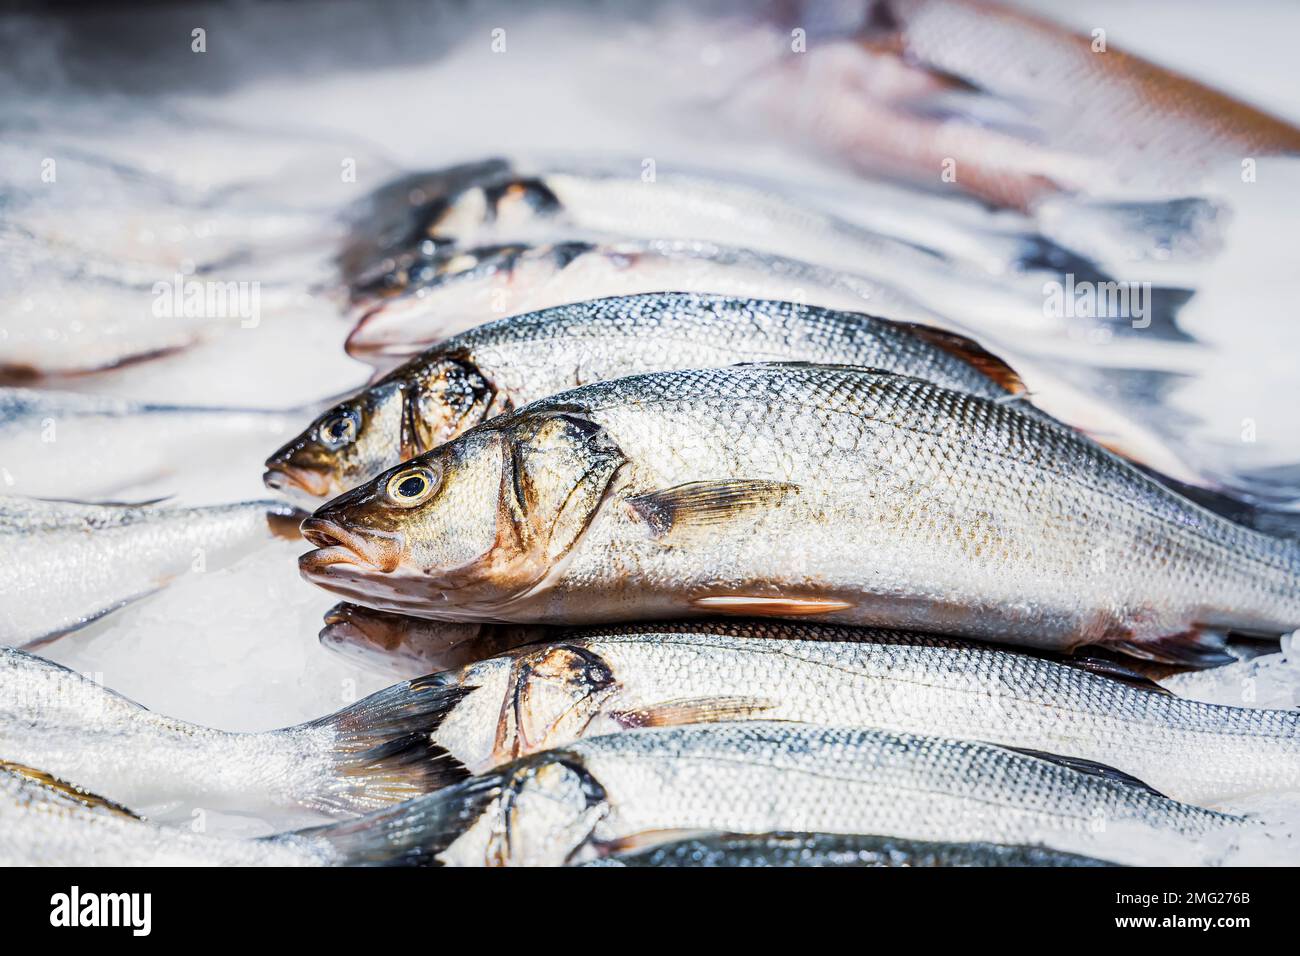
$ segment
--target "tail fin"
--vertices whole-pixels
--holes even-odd
[[[367,812],[453,785],[469,776],[469,771],[446,750],[433,742],[432,734],[470,689],[454,685],[439,674],[397,684],[378,692],[341,711],[302,726],[309,729],[327,729],[335,735],[329,756],[333,764],[327,785],[301,797],[303,803],[319,810]]]
[[[265,839],[309,846],[323,851],[327,863],[340,866],[417,866],[440,865],[437,856],[478,820],[486,807],[502,792],[505,776],[500,773],[493,772],[468,779],[446,790],[402,803],[353,820],[283,834]]]

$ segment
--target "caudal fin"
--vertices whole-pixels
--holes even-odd
[[[328,755],[332,765],[323,785],[298,797],[303,804],[325,811],[368,812],[444,788],[469,776],[468,770],[446,750],[433,742],[432,735],[468,691],[438,674],[397,684],[374,694],[341,711],[294,729],[332,731],[333,743]]]
[[[353,820],[283,834],[269,839],[307,846],[324,857],[323,862],[339,866],[417,866],[440,865],[437,856],[479,819],[484,810],[502,791],[504,776],[499,773],[488,773],[465,780],[453,787],[390,807]]]

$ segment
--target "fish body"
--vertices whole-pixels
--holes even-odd
[[[49,497],[81,499],[105,497],[176,474],[182,461],[186,470],[214,466],[230,453],[232,444],[271,440],[286,433],[290,422],[302,412],[202,407],[134,402],[77,393],[0,387],[0,467],[8,490]]]
[[[633,728],[730,720],[784,720],[810,724],[873,727],[894,732],[975,739],[1003,746],[1074,757],[1115,767],[1175,799],[1204,806],[1262,792],[1300,791],[1300,715],[1287,711],[1227,707],[1180,699],[1151,684],[1136,686],[1093,673],[1080,666],[970,642],[902,632],[763,621],[719,621],[550,630],[544,641],[428,679],[456,699],[432,734],[432,740],[472,772],[482,772],[510,760],[586,738]]]
[[[728,834],[696,837],[643,849],[628,850],[583,865],[590,866],[724,868],[792,867],[865,867],[869,868],[924,867],[1112,867],[1109,862],[1034,846],[1005,846],[985,843],[945,844],[875,836],[784,833],[751,836]]]
[[[789,831],[847,835],[880,834],[907,841],[1035,846],[1120,863],[1207,866],[1242,857],[1282,859],[1289,843],[1253,820],[1177,803],[1134,783],[982,743],[860,729],[761,721],[636,730],[592,738],[519,761],[367,819],[372,830],[382,814],[389,834],[387,854],[418,842],[426,860],[457,866],[580,864],[634,847],[645,848],[700,833],[762,834]]]
[[[579,385],[642,372],[682,368],[703,368],[772,360],[846,363],[878,367],[922,377],[991,398],[1005,398],[1024,389],[1013,370],[972,340],[932,328],[786,302],[684,293],[662,293],[596,300],[503,319],[470,330],[424,352],[325,413],[267,461],[269,486],[318,498],[338,494],[404,460],[431,449],[489,417]]]
[[[204,835],[185,829],[155,825],[127,809],[47,774],[0,760],[0,866],[263,866],[321,865],[323,856],[301,847],[272,840],[233,840]]]
[[[253,502],[195,507],[169,507],[34,499],[11,496],[0,498],[0,563],[5,575],[0,611],[0,644],[16,644],[52,638],[80,628],[186,574],[217,568],[240,557],[274,535],[294,536],[295,509],[280,502]]]
[[[912,629],[1061,650],[1098,643],[1148,658],[1205,663],[1220,661],[1212,636],[1224,630],[1282,634],[1300,625],[1300,545],[1232,524],[1190,503],[1065,427],[1008,405],[900,375],[858,368],[774,364],[650,374],[598,383],[554,396],[495,419],[333,500],[303,524],[303,534],[319,548],[299,559],[307,578],[367,606],[447,620],[590,623],[733,614]]]
[[[435,344],[492,319],[596,299],[667,291],[706,293],[741,299],[769,299],[794,301],[829,309],[862,311],[897,320],[943,324],[937,315],[884,281],[837,271],[780,256],[689,240],[648,240],[602,243],[579,242],[500,246],[465,250],[437,265],[430,263],[402,294],[374,299],[358,309],[363,315],[348,340],[348,352],[358,358],[386,368]]]

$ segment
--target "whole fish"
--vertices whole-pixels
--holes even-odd
[[[634,727],[752,719],[880,728],[894,732],[970,738],[1004,746],[1074,757],[1113,766],[1179,801],[1204,805],[1261,792],[1300,791],[1300,713],[1220,706],[1177,698],[1130,673],[1123,683],[1073,664],[926,634],[759,621],[656,624],[549,630],[544,641],[423,679],[431,695],[445,694],[451,706],[432,731],[431,740],[471,772],[481,772],[521,756]]]
[[[296,538],[297,510],[280,502],[256,501],[197,507],[162,507],[155,504],[90,503],[0,496],[0,565],[6,572],[0,603],[0,645],[49,640],[85,626],[118,609],[161,588],[182,574],[215,569],[239,558],[273,536]]]
[[[303,839],[364,830],[374,844],[373,861],[387,861],[407,850],[417,861],[462,866],[579,864],[634,848],[643,849],[693,833],[765,834],[775,832],[884,835],[906,841],[1034,846],[1104,860],[1152,865],[1214,865],[1246,859],[1275,862],[1287,859],[1294,839],[1251,819],[1180,804],[1097,765],[1074,765],[981,743],[860,729],[759,721],[641,729],[582,740],[563,748],[523,758],[445,790],[323,830],[299,831]]]
[[[595,299],[666,291],[709,293],[747,299],[761,298],[794,301],[829,309],[865,311],[888,318],[943,325],[942,319],[884,281],[837,271],[778,256],[688,240],[647,240],[604,243],[566,242],[530,246],[519,244],[476,248],[412,269],[409,286],[399,294],[371,298],[357,307],[361,317],[347,341],[348,352],[382,369],[482,323],[486,317],[499,318]],[[1041,308],[1030,324],[1041,329]]]
[[[324,812],[363,812],[392,804],[460,779],[464,772],[429,741],[428,734],[446,708],[446,700],[404,682],[328,716],[295,726],[257,733],[233,733],[205,727],[157,714],[69,669],[18,649],[0,647],[0,753],[8,759],[39,768],[131,807],[145,807],[180,800],[195,805],[246,810],[264,807],[301,806]]]
[[[825,622],[913,629],[1061,650],[1097,643],[1150,659],[1202,664],[1224,662],[1222,631],[1281,634],[1300,626],[1300,544],[1237,526],[1180,497],[1069,429],[1006,404],[901,375],[860,368],[775,364],[640,375],[581,387],[495,418],[331,501],[302,524],[303,535],[319,548],[299,558],[306,578],[361,604],[438,619],[558,623],[596,623],[724,614],[811,618]]]
[[[654,867],[862,867],[881,868],[904,867],[1102,867],[1115,865],[1104,861],[1034,846],[1007,846],[984,843],[946,844],[876,836],[792,833],[776,833],[756,835],[722,834],[689,838],[676,842],[622,852],[582,865],[589,866]]]
[[[379,611],[343,602],[326,613],[319,637],[323,646],[370,670],[398,678],[419,677],[436,671],[451,670],[497,655],[541,637],[541,628],[475,622],[467,623],[442,622]]]
[[[9,490],[48,497],[84,499],[116,495],[125,489],[156,481],[182,471],[209,471],[229,456],[232,445],[270,440],[289,433],[290,422],[301,418],[303,410],[275,411],[141,403],[69,392],[0,388],[0,479]]]
[[[596,300],[503,319],[472,329],[426,351],[320,416],[306,431],[277,451],[267,462],[267,486],[319,498],[338,494],[398,463],[437,446],[487,418],[578,385],[646,371],[710,367],[769,360],[841,362],[879,367],[924,377],[990,398],[1008,398],[1025,390],[1014,371],[971,339],[925,326],[896,323],[859,313],[835,312],[794,303],[683,293],[664,293]]]

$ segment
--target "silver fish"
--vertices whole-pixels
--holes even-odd
[[[931,635],[777,622],[737,621],[550,630],[543,642],[427,678],[451,703],[430,738],[467,769],[479,773],[515,758],[633,727],[753,719],[870,727],[896,732],[976,739],[998,745],[1075,757],[1112,766],[1183,802],[1208,805],[1259,792],[1300,791],[1300,713],[1220,706],[1177,698],[1132,673],[1125,684],[1073,664]]]
[[[597,300],[504,319],[475,328],[428,350],[329,410],[267,460],[267,485],[317,498],[338,494],[398,463],[433,448],[491,416],[579,385],[646,371],[713,367],[768,360],[842,362],[900,371],[991,398],[1008,398],[1025,390],[1014,370],[970,339],[923,325],[901,324],[859,313],[836,312],[793,303],[684,293],[662,293]]]
[[[182,574],[216,568],[239,558],[273,536],[295,538],[298,511],[282,503],[266,501],[195,507],[163,507],[152,504],[89,503],[0,496],[0,566],[6,570],[0,606],[0,645],[52,639],[80,628],[160,588]]]
[[[305,577],[360,604],[438,619],[580,624],[733,614],[912,629],[1061,650],[1099,643],[1142,657],[1204,664],[1231,660],[1220,651],[1222,631],[1284,633],[1300,626],[1300,544],[1239,527],[1187,501],[1068,429],[1000,403],[911,378],[867,369],[777,364],[651,374],[588,385],[500,416],[328,503],[303,524],[303,536],[320,548],[299,559]]]
[[[81,675],[52,662],[16,649],[0,647],[0,752],[8,759],[52,773],[122,804],[140,808],[175,801],[211,808],[251,809],[300,806],[328,813],[365,813],[461,780],[465,772],[429,741],[428,733],[445,712],[446,702],[408,682],[395,685],[328,716],[299,725],[263,732],[235,734],[159,715]]]
[[[774,833],[757,835],[722,834],[689,838],[644,849],[632,849],[590,862],[583,866],[738,868],[771,867],[868,867],[873,868],[924,867],[1106,867],[1113,863],[1036,846],[1007,846],[984,843],[937,843],[876,836],[829,834]]]
[[[276,411],[144,403],[66,392],[0,387],[0,479],[10,491],[57,498],[101,498],[178,473],[180,461],[186,470],[209,470],[229,456],[232,445],[270,440],[289,432],[290,423],[302,417],[303,410]]]
[[[646,240],[602,243],[576,242],[495,246],[461,250],[454,255],[413,268],[409,286],[399,294],[372,298],[357,307],[360,317],[346,344],[350,355],[386,369],[436,343],[493,319],[596,299],[667,291],[710,293],[744,299],[770,299],[795,301],[824,308],[866,312],[893,319],[943,326],[943,320],[885,281],[836,271],[780,256],[689,240]]]
[[[1294,838],[1251,819],[1185,805],[1156,794],[1140,784],[1096,766],[1074,766],[981,743],[859,729],[758,721],[637,730],[591,738],[520,760],[447,789],[324,831],[299,831],[305,840],[351,827],[367,830],[385,856],[419,852],[421,860],[459,866],[574,864],[699,833],[761,834],[787,831],[847,835],[876,834],[909,841],[1027,845],[1119,863],[1158,865],[1211,865],[1243,860],[1281,862],[1294,853]]]
[[[197,834],[187,829],[153,825],[127,808],[38,770],[0,759],[0,866],[171,865],[243,865],[321,865],[327,855],[277,840],[232,840]]]

